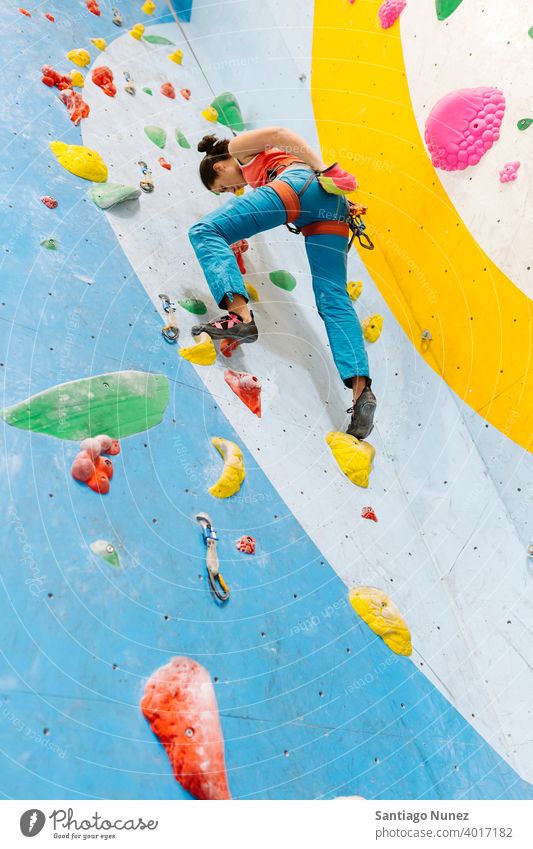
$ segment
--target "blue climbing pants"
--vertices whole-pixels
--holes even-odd
[[[251,191],[205,216],[190,228],[189,238],[205,275],[209,287],[219,307],[227,309],[235,293],[249,300],[241,273],[231,247],[233,243],[284,224],[286,220],[286,210],[279,196],[268,185]],[[324,322],[335,364],[345,385],[350,387],[354,376],[369,376],[369,367],[360,323],[346,289],[347,277],[347,239],[340,235],[320,234],[305,237],[305,245],[311,272],[313,289],[318,312]],[[294,225],[302,227],[315,221],[342,220],[346,213],[345,197],[328,194],[314,178],[300,197],[301,213]],[[291,167],[276,178],[288,183],[298,193],[311,175],[308,167]]]

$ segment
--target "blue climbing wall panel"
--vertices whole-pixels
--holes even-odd
[[[90,45],[90,37],[115,38],[109,3],[101,1],[102,19],[90,15],[82,2],[71,8],[52,0],[47,8],[57,19],[50,24],[31,3],[32,18],[22,17],[14,6],[4,13],[13,58],[2,75],[1,139],[6,169],[3,188],[5,222],[0,301],[0,361],[3,407],[57,384],[95,374],[131,369],[166,374],[172,391],[162,424],[123,441],[109,495],[101,497],[73,481],[69,472],[77,444],[1,425],[6,518],[1,529],[2,561],[0,607],[0,791],[12,798],[191,798],[173,778],[168,759],[138,709],[146,678],[174,655],[192,656],[208,669],[214,681],[224,733],[229,784],[234,798],[326,798],[354,794],[370,798],[531,798],[533,793],[409,659],[396,656],[359,619],[348,604],[346,587],[297,521],[252,454],[245,447],[246,483],[236,498],[218,502],[206,493],[220,466],[209,439],[216,434],[239,442],[239,436],[196,374],[160,336],[161,319],[102,214],[87,197],[87,183],[61,170],[47,146],[53,138],[80,145],[82,137],[53,91],[40,84],[40,68],[44,63],[68,72],[67,50]],[[216,606],[206,586],[203,543],[194,514],[208,509],[219,532],[222,569],[233,591],[228,607]],[[122,566],[117,570],[91,553],[90,542],[102,538],[114,543]],[[255,559],[235,551],[234,540],[251,531],[259,542]],[[124,28],[138,22],[139,11],[123,10]],[[59,208],[50,211],[39,200],[44,194],[58,198]],[[49,236],[58,239],[58,251],[46,251],[39,243]],[[172,22],[172,15],[162,14],[156,23]]]

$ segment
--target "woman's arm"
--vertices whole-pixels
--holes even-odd
[[[303,161],[316,171],[324,170],[325,166],[319,155],[297,134],[287,129],[279,127],[271,127],[267,128],[247,131],[235,137],[229,142],[228,153],[244,164],[258,153],[268,150],[273,147],[278,148],[294,155]]]

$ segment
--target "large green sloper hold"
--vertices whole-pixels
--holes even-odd
[[[157,146],[161,149],[165,148],[167,136],[166,132],[163,128],[153,125],[145,126],[144,131],[147,137]]]
[[[436,4],[436,11],[438,20],[444,20],[448,18],[459,6],[462,2],[462,0],[435,0]]]
[[[230,92],[224,92],[215,98],[210,105],[218,112],[218,122],[236,131],[241,131],[245,129],[245,125],[243,120],[241,111],[235,96]]]
[[[297,284],[297,282],[293,275],[289,272],[284,270],[279,270],[270,272],[269,277],[272,283],[283,290],[289,291],[293,291]]]
[[[104,433],[116,439],[143,432],[161,422],[169,400],[169,383],[165,375],[131,370],[94,376],[54,386],[2,411],[2,418],[12,426],[69,440],[78,440]]]
[[[141,189],[134,187],[116,183],[111,183],[108,182],[100,184],[94,184],[89,193],[92,200],[100,209],[107,209],[126,201],[136,199],[141,196]]]

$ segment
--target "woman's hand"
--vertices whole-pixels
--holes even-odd
[[[329,193],[337,195],[345,195],[355,191],[358,185],[355,177],[347,172],[336,163],[323,170],[316,172],[318,180],[323,189]]]

